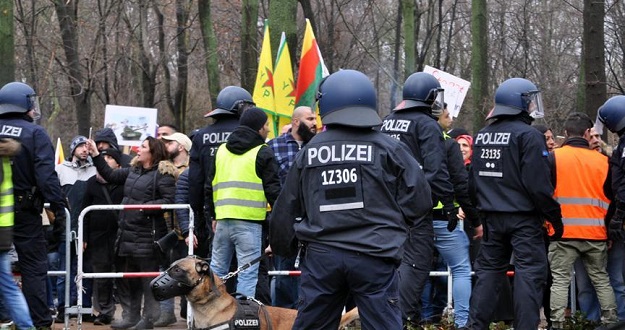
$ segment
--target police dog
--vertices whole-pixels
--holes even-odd
[[[237,300],[228,293],[222,280],[211,271],[208,260],[193,256],[188,256],[173,263],[169,269],[151,282],[152,292],[157,300],[164,300],[180,295],[184,295],[192,308],[195,328],[209,328],[223,324],[227,330],[227,325],[232,323],[238,308]],[[276,330],[288,330],[292,329],[298,310],[260,305],[258,309],[258,317],[261,330],[271,329]],[[350,323],[358,315],[355,309],[343,316],[340,323],[342,327]]]

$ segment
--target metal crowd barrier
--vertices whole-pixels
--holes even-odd
[[[64,330],[69,328],[69,315],[66,309],[70,308],[70,288],[71,272],[67,270],[72,268],[70,267],[71,257],[71,244],[72,240],[76,238],[76,233],[71,230],[71,215],[68,209],[65,208],[66,219],[65,238],[65,253],[66,251],[65,260],[66,270],[48,271],[46,275],[54,277],[61,276],[65,276],[65,288],[64,292],[65,298],[65,309]],[[50,209],[50,203],[44,203],[44,209]],[[56,283],[51,284],[56,286]],[[50,225],[54,225],[51,222]],[[57,295],[59,294],[57,291]]]
[[[83,278],[128,278],[155,277],[161,274],[161,272],[132,272],[124,273],[120,272],[112,273],[83,273],[83,249],[82,249],[84,237],[83,229],[84,227],[83,223],[85,215],[90,211],[99,210],[118,210],[122,211],[133,210],[164,210],[189,209],[189,238],[188,251],[189,255],[193,255],[193,248],[192,239],[194,230],[194,214],[189,204],[151,204],[149,205],[92,205],[85,208],[81,211],[78,220],[78,240],[77,259],[77,275],[75,279],[78,293],[77,298],[77,306],[70,311],[78,314],[77,329],[82,330],[82,314],[88,314],[92,313],[92,308],[82,308],[82,300]],[[191,307],[187,303],[187,319],[186,321],[188,329],[192,329],[192,324],[193,316]],[[66,297],[69,296],[69,286],[66,282]],[[66,321],[68,318],[68,310],[66,309],[65,313]],[[66,298],[66,304],[70,299]]]

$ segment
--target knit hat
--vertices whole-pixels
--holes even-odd
[[[118,144],[116,135],[115,134],[111,128],[103,128],[103,129],[97,132],[96,132],[95,136],[94,141],[97,145],[98,142],[104,142],[108,143],[111,147],[118,150],[120,149]]]
[[[453,128],[446,133],[451,137],[455,139],[459,136],[462,135],[470,135],[468,131],[466,129],[462,128]]]
[[[87,142],[87,138],[85,136],[79,135],[75,137],[74,137],[70,145],[70,151],[71,149],[70,156],[71,157],[73,157],[75,149],[79,146],[86,143]]]
[[[170,135],[162,136],[162,139],[168,141],[175,141],[182,145],[187,152],[189,152],[192,146],[192,142],[187,135],[177,132]]]
[[[108,155],[112,157],[117,163],[117,164],[121,166],[122,165],[121,158],[121,152],[118,150],[113,148],[110,148],[100,151],[100,155],[105,156],[103,155]]]
[[[260,130],[267,122],[268,118],[264,111],[256,107],[251,108],[246,110],[241,117],[239,122],[241,126],[246,126],[256,131]]]

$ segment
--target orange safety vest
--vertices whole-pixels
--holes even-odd
[[[561,206],[562,218],[564,229],[563,239],[606,240],[607,236],[604,219],[609,205],[609,200],[603,192],[603,185],[608,173],[608,162],[607,157],[596,151],[572,146],[564,146],[554,150],[557,183],[554,192],[554,196]]]

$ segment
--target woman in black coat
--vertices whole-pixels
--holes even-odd
[[[87,145],[99,174],[110,184],[124,184],[124,196],[121,204],[173,204],[175,194],[175,183],[174,174],[176,169],[168,159],[168,155],[164,142],[148,136],[142,143],[136,157],[132,161],[129,168],[111,169],[100,155],[94,142],[90,140]],[[159,255],[154,248],[154,242],[165,235],[167,229],[162,210],[128,210],[120,213],[120,218],[116,246],[116,267],[119,272],[157,272],[159,268]],[[112,323],[111,327],[118,329],[152,329],[154,321],[158,319],[160,311],[159,303],[153,297],[149,284],[151,279],[147,278],[138,279],[120,279],[117,283],[117,294],[123,309],[121,321]],[[141,302],[144,298],[144,310],[141,318]]]

